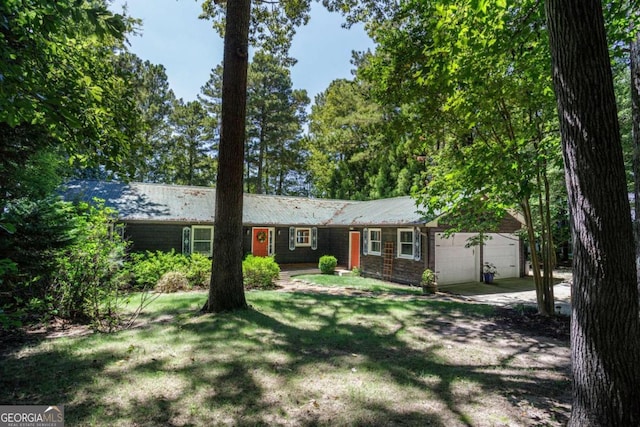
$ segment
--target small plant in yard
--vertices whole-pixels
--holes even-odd
[[[493,282],[494,278],[497,274],[497,270],[496,266],[492,263],[488,262],[484,262],[483,270],[484,282],[489,284]]]
[[[192,289],[185,273],[173,271],[164,274],[156,284],[155,289],[158,292],[169,293]]]
[[[318,267],[322,274],[328,274],[333,275],[335,271],[337,264],[337,257],[330,255],[325,255],[320,257]]]
[[[421,283],[420,283],[424,293],[433,293],[437,292],[437,284],[436,280],[437,280],[435,273],[429,269],[425,269],[422,274]]]
[[[488,262],[486,262],[484,263],[483,272],[485,273],[497,275],[497,270],[496,266],[492,263]]]
[[[275,281],[278,279],[280,271],[280,267],[275,261],[273,256],[267,257],[259,257],[251,255],[248,255],[242,264],[244,284],[246,288],[252,288],[267,289],[275,286]]]

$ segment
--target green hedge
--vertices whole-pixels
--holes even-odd
[[[275,281],[279,278],[280,270],[279,265],[275,262],[274,257],[257,257],[252,255],[248,255],[242,265],[244,282],[245,288],[252,289],[250,288],[266,289],[275,287]]]
[[[203,255],[196,253],[189,255],[179,254],[172,250],[171,252],[155,251],[157,252],[131,253],[126,268],[130,275],[130,280],[133,290],[153,289],[164,274],[171,272],[183,273],[186,277],[191,288],[196,287],[208,287],[209,280],[211,273],[211,260]]]
[[[335,271],[337,264],[337,257],[330,255],[323,255],[319,260],[318,266],[322,274],[328,274],[333,275]]]

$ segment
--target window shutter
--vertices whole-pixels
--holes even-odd
[[[189,227],[184,227],[182,231],[182,254],[186,255],[190,255],[190,246],[191,228]]]
[[[311,230],[311,248],[312,250],[316,250],[317,249],[318,237],[317,227],[313,227]]]
[[[414,230],[414,260],[418,262],[421,258],[421,236],[420,229],[421,228],[417,227]]]
[[[289,250],[293,251],[294,250],[295,250],[296,237],[295,234],[295,227],[290,227],[289,230]]]
[[[369,237],[368,228],[364,228],[363,231],[363,236],[362,243],[363,241],[362,250],[363,255],[368,255],[368,243]]]

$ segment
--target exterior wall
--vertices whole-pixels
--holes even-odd
[[[289,226],[275,227],[275,260],[280,264],[310,263],[317,264],[320,257],[324,255],[332,255],[336,257],[340,266],[348,266],[349,248],[349,231],[359,231],[361,235],[361,245],[360,249],[361,259],[360,271],[363,276],[383,279],[406,284],[418,285],[425,268],[435,269],[435,233],[445,231],[447,226],[441,225],[437,227],[421,227],[421,259],[417,261],[397,257],[397,231],[399,227],[371,227],[382,229],[382,249],[387,242],[393,242],[394,248],[391,275],[383,278],[384,260],[384,252],[380,255],[364,255],[362,249],[364,242],[363,227],[352,228],[318,227],[317,242],[317,250],[310,247],[296,247],[294,251],[289,249]],[[179,253],[182,251],[182,228],[194,224],[180,223],[128,223],[125,228],[125,237],[131,241],[133,251],[169,251],[174,250]],[[499,232],[512,233],[521,229],[521,223],[509,215],[502,223]],[[251,226],[243,227],[243,247],[245,255],[251,253]],[[524,274],[525,257],[521,256],[521,273]],[[520,241],[520,251],[524,254],[524,245]]]
[[[366,277],[382,279],[404,284],[419,285],[422,274],[426,266],[430,251],[428,249],[427,228],[419,228],[421,235],[421,256],[419,261],[401,258],[397,257],[397,235],[398,227],[371,227],[374,228],[381,228],[382,236],[382,255],[361,255],[361,274]],[[391,275],[388,277],[383,277],[384,267],[384,247],[386,242],[392,242],[394,247],[394,253],[392,261]],[[358,229],[362,233],[364,229]]]
[[[435,269],[435,243],[436,233],[445,232],[449,227],[445,224],[438,224],[438,227],[430,227],[427,229],[428,237],[428,259],[425,268]],[[501,222],[497,230],[491,232],[508,233],[516,233],[522,229],[522,223],[517,219],[511,215],[507,215]],[[520,259],[520,265],[521,277],[525,276],[527,272],[525,272],[526,257],[524,255],[526,251],[522,238],[519,243]],[[481,252],[480,261],[480,265],[483,265],[484,261]],[[482,277],[478,277],[478,281],[480,281]]]
[[[446,231],[448,227],[444,224],[437,227],[421,227],[421,257],[419,261],[410,260],[397,257],[397,229],[405,227],[371,227],[375,228],[381,228],[382,234],[382,249],[386,241],[394,242],[394,254],[392,268],[392,273],[390,277],[383,277],[384,255],[361,255],[361,274],[366,277],[378,278],[404,284],[419,285],[423,271],[427,268],[435,270],[435,239],[436,233]],[[510,215],[500,223],[499,232],[504,233],[514,233],[520,230],[522,225],[517,219]],[[521,261],[520,269],[524,275],[524,261]],[[524,251],[524,244],[520,241],[520,252]],[[364,228],[358,228],[357,231],[363,232]],[[524,260],[524,256],[519,259]]]
[[[324,242],[326,246],[322,245],[323,252],[319,254],[320,256],[325,255],[334,255],[337,259],[338,265],[346,267],[348,265],[349,257],[349,228],[327,228],[325,229],[319,229],[319,239],[322,235],[322,241],[319,240],[319,248],[318,249],[320,252],[320,244]]]
[[[126,239],[132,243],[131,250],[136,252],[153,251],[160,251],[169,252],[173,249],[178,253],[182,253],[182,229],[189,224],[143,223],[126,223],[124,234]]]
[[[310,247],[297,247],[293,250],[289,250],[289,226],[286,227],[276,227],[275,235],[276,239],[275,250],[275,259],[277,263],[282,264],[309,263],[317,264],[321,256],[326,255],[332,255],[336,257],[339,265],[346,265],[348,258],[348,228],[317,228],[317,248],[313,249]],[[249,245],[244,247],[249,251],[251,247],[249,240]]]
[[[315,250],[310,247],[296,247],[294,251],[289,249],[289,226],[285,227],[275,227],[275,243],[274,248],[276,262],[281,264],[312,263],[317,264],[321,255],[335,255],[340,265],[346,265],[348,261],[348,228],[318,228],[317,246]],[[178,223],[174,224],[160,223],[128,223],[125,227],[125,238],[132,242],[131,250],[136,252],[153,251],[161,251],[168,252],[173,249],[178,253],[182,253],[182,231],[185,226],[190,226],[196,224]],[[252,243],[251,227],[243,227],[243,253],[246,255],[251,253]]]

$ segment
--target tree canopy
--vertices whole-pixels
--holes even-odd
[[[2,140],[3,168],[10,167],[10,161],[19,162],[28,154],[47,146],[59,146],[71,161],[83,166],[103,164],[115,167],[123,159],[138,125],[131,88],[127,83],[130,76],[126,70],[117,68],[118,51],[122,46],[125,34],[131,27],[132,22],[124,16],[109,12],[104,1],[61,0],[56,2],[9,0],[0,4],[0,15],[4,23],[0,28],[0,61],[2,65],[0,91],[0,121]]]

